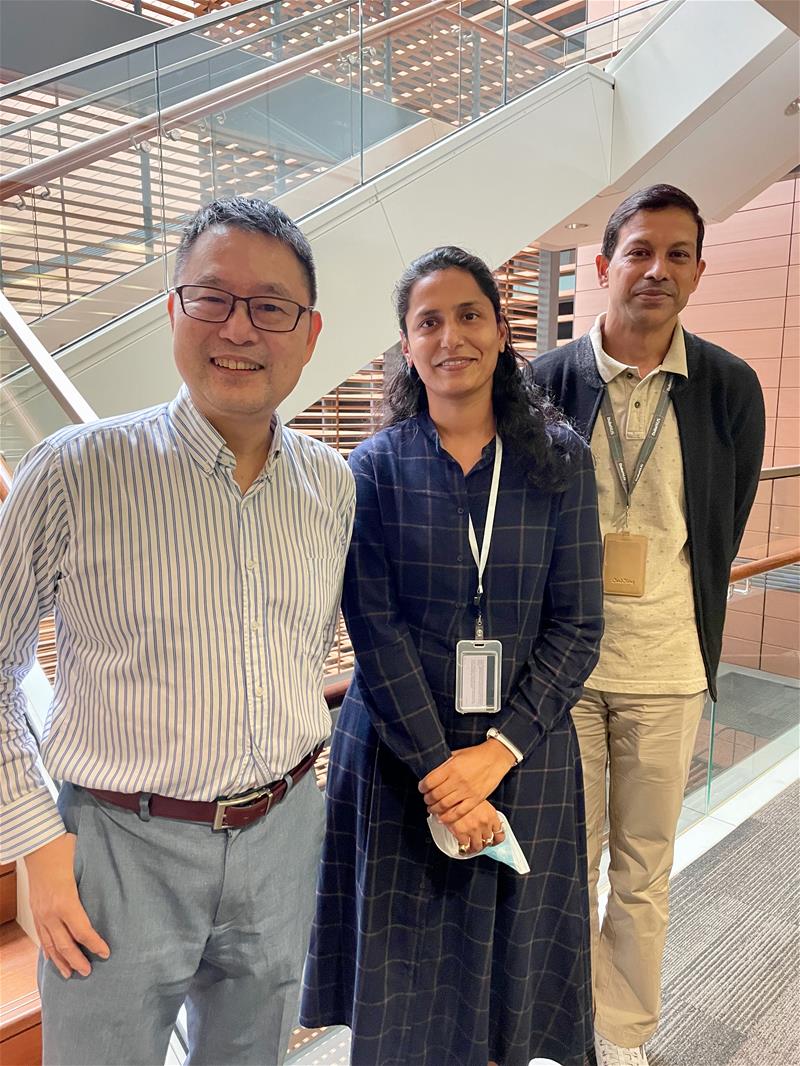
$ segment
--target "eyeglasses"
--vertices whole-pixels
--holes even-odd
[[[238,302],[243,302],[246,306],[250,321],[256,329],[271,332],[286,333],[294,331],[304,313],[313,311],[313,306],[305,306],[291,300],[265,296],[242,297],[214,287],[191,285],[181,285],[174,289],[180,301],[184,314],[194,319],[207,322],[224,323],[230,318]]]

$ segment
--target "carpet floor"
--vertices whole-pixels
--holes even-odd
[[[650,1066],[800,1066],[800,790],[796,784],[782,793],[671,881],[671,922],[665,955],[662,1024],[647,1049]],[[291,1056],[291,1066],[345,1066],[349,1061],[349,1030],[338,1028],[326,1031],[319,1041]]]
[[[671,922],[665,956],[663,994],[663,1021],[656,1036],[647,1046],[651,1066],[800,1066],[800,927],[798,907],[800,880],[800,792],[796,785],[789,788],[672,880],[671,892]]]

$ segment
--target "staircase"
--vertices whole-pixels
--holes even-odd
[[[35,1066],[41,1062],[41,1011],[36,979],[38,948],[17,922],[17,871],[15,863],[0,866],[0,1062],[5,1066]]]

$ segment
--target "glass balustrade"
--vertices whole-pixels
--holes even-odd
[[[736,581],[730,586],[716,704],[709,701],[699,731],[681,820],[684,827],[715,808],[800,746],[800,559],[800,477],[795,467],[793,476],[764,479],[760,485],[736,565],[779,557],[793,559],[769,571]]]
[[[0,225],[3,231],[2,289],[51,353],[56,352],[147,302],[169,286],[171,259],[185,218],[205,200],[234,193],[274,198],[298,219],[467,124],[587,59],[602,63],[659,10],[660,0],[642,4],[588,29],[580,25],[565,32],[499,2],[454,3],[438,0],[405,8],[343,0],[312,10],[274,0],[249,10],[232,27],[231,19],[201,19],[112,58],[87,62],[52,80],[29,78],[0,88]],[[22,359],[5,337],[0,339],[0,380],[21,367]]]

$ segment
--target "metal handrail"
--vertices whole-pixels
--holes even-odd
[[[793,466],[787,466],[768,468],[763,468],[760,474],[759,481],[765,481],[798,476],[800,475],[800,466],[797,465]]]
[[[562,40],[569,40],[568,35],[543,21],[529,14],[519,7],[512,8],[515,17],[519,17],[533,25],[550,33]]]
[[[4,502],[10,493],[12,481],[12,473],[2,454],[0,454],[0,503]]]
[[[166,66],[80,97],[67,103],[28,116],[6,126],[0,127],[0,136],[7,136],[35,126],[44,121],[50,121],[90,104],[99,102],[152,81],[156,75],[161,78],[197,64],[202,59],[215,60],[231,51],[240,51],[244,44],[250,45],[268,38],[292,31],[309,22],[318,21],[321,16],[329,16],[345,9],[357,6],[358,0],[342,0],[325,8],[305,13],[283,23],[276,24],[247,36],[246,41],[237,40],[217,46],[213,51],[188,57]]]
[[[312,70],[343,50],[365,47],[390,35],[398,30],[412,27],[448,7],[455,6],[456,0],[431,0],[427,4],[347,35],[257,72],[126,124],[104,134],[12,172],[0,178],[0,201],[6,200],[99,160],[119,150],[142,142],[157,133],[165,133],[213,113],[223,106],[229,110],[263,93],[267,87],[277,88]]]
[[[65,413],[73,423],[85,423],[95,421],[98,416],[84,398],[63,370],[13,307],[5,295],[0,290],[0,320],[14,344],[32,367]],[[0,382],[0,391],[4,386]]]
[[[599,28],[604,25],[620,21],[624,18],[650,8],[664,4],[667,0],[644,0],[644,2],[629,8],[625,8],[596,20],[584,26],[569,28],[564,31],[564,36],[571,38],[585,32]]]
[[[217,11],[193,19],[187,23],[157,30],[150,33],[62,64],[56,67],[11,82],[0,89],[0,101],[10,96],[39,87],[92,68],[108,61],[126,56],[161,42],[196,33],[201,30],[247,13],[258,8],[267,8],[282,0],[240,0],[235,9],[225,9],[223,13]]]
[[[74,170],[91,164],[118,150],[138,144],[159,133],[166,133],[190,121],[202,118],[221,107],[234,107],[260,94],[268,87],[276,88],[306,73],[343,49],[365,47],[401,29],[411,28],[442,9],[458,6],[457,0],[431,0],[427,4],[344,36],[301,55],[273,65],[262,72],[255,73],[124,125],[116,129],[0,177],[0,202],[22,194]],[[643,3],[564,33],[563,37],[571,37],[620,20],[640,11],[663,4],[666,0],[647,0]],[[507,0],[495,0],[498,4],[520,14]],[[315,11],[299,18],[309,20],[319,18],[321,12]],[[224,20],[203,16],[213,24]],[[13,82],[9,88],[18,87],[25,83]],[[552,33],[562,37],[561,32],[550,27]],[[11,94],[0,91],[0,99]],[[161,34],[150,35],[162,40]]]

